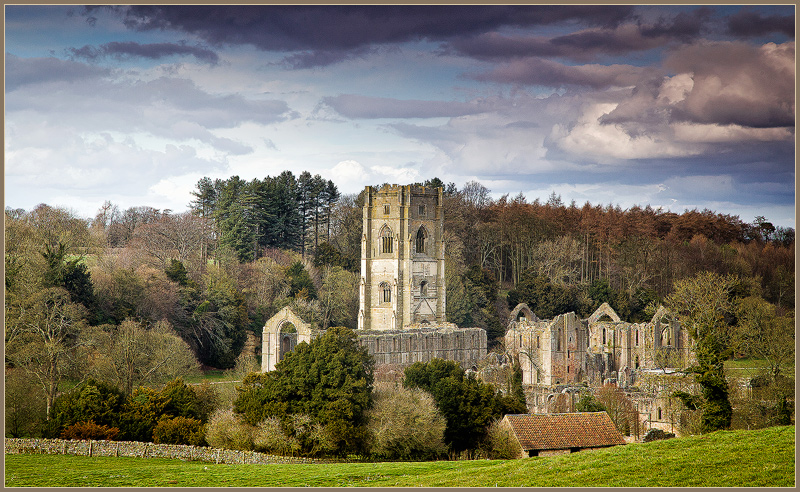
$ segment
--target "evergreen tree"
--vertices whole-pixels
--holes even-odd
[[[445,441],[455,453],[470,449],[475,449],[486,434],[491,423],[507,414],[527,413],[526,405],[513,396],[504,396],[495,390],[494,385],[482,383],[473,374],[467,375],[457,362],[434,359],[427,363],[418,362],[406,368],[403,386],[407,388],[421,388],[432,395],[439,410],[446,419]]]
[[[234,403],[234,411],[242,415],[245,421],[252,425],[256,425],[269,417],[278,417],[283,421],[285,429],[291,428],[293,416],[306,415],[314,422],[321,424],[331,441],[334,454],[341,455],[352,453],[364,455],[368,450],[367,411],[372,404],[373,367],[374,361],[365,348],[360,346],[353,331],[342,327],[334,327],[309,343],[301,342],[277,364],[275,370],[269,373],[252,373],[245,378]],[[314,450],[304,449],[305,454],[312,454]]]

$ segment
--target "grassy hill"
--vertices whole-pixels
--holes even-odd
[[[635,444],[562,456],[508,461],[488,460],[417,463],[360,463],[304,465],[221,465],[160,459],[104,458],[46,455],[5,455],[5,486],[206,486],[276,487],[281,486],[369,486],[373,487],[416,486],[480,487],[559,486],[795,486],[795,427],[789,426],[752,431],[721,431],[710,434],[642,444]]]

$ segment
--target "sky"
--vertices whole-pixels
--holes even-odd
[[[674,212],[708,209],[752,222],[759,215],[782,227],[795,227],[795,5],[669,6],[604,5],[408,6],[128,6],[106,7],[5,5],[5,207],[31,209],[40,203],[66,207],[90,219],[107,200],[121,208],[147,206],[179,212],[186,211],[201,177],[251,179],[307,171],[333,181],[342,193],[357,193],[368,185],[418,183],[436,177],[459,186],[476,179],[495,196],[524,194],[528,202],[558,194],[564,203],[652,207]]]

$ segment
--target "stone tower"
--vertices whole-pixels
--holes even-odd
[[[365,190],[361,262],[360,301],[358,328],[366,330],[401,330],[409,324],[445,322],[446,296],[445,292],[442,196],[442,189],[411,185],[385,185],[378,190],[368,186]]]

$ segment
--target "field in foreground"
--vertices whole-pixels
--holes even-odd
[[[42,487],[65,486],[202,486],[206,487],[227,486],[253,487],[304,486],[334,487],[353,486],[389,487],[404,486],[492,487],[549,486],[795,486],[795,427],[788,426],[752,431],[722,431],[711,434],[643,444],[635,444],[556,457],[513,460],[446,461],[422,463],[368,463],[293,465],[225,465],[158,459],[112,458],[48,455],[5,455],[5,486],[33,486]]]

